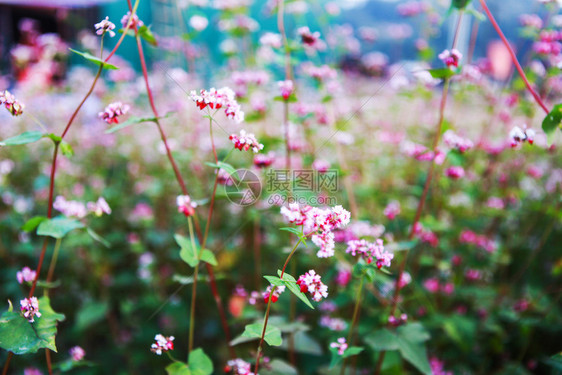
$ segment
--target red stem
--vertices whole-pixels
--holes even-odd
[[[523,80],[528,90],[532,95],[536,101],[547,114],[550,112],[540,97],[535,91],[528,80],[518,60],[516,55],[507,39],[493,16],[486,3],[485,0],[480,0],[480,3],[496,31],[502,40],[509,52],[512,60],[520,76]]]

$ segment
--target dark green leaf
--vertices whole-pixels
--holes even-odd
[[[399,346],[398,339],[397,335],[387,329],[381,329],[365,337],[365,341],[373,350],[378,351],[387,351],[398,350]]]
[[[105,69],[109,69],[114,70],[120,69],[117,66],[107,63],[96,57],[87,52],[82,52],[69,48],[70,51],[77,54],[81,56],[87,60],[99,66],[101,66]]]
[[[425,345],[421,343],[416,343],[409,340],[399,335],[398,339],[400,352],[403,358],[409,362],[420,371],[424,374],[431,375],[432,371],[428,360]]]
[[[265,332],[264,339],[270,346],[280,346],[282,343],[281,331],[276,327],[269,324],[268,325]],[[245,326],[245,330],[241,336],[249,338],[261,338],[263,327],[263,323],[253,323]]]
[[[109,303],[102,301],[93,302],[95,301],[90,301],[81,306],[77,314],[76,319],[76,323],[75,328],[80,331],[84,330],[96,323],[104,319],[109,309]]]
[[[0,142],[0,146],[6,146],[21,145],[35,142],[39,140],[43,137],[44,133],[37,131],[28,131],[16,136],[12,137]]]
[[[547,135],[548,143],[551,144],[554,135],[557,128],[559,128],[562,121],[562,104],[556,104],[553,109],[544,119],[542,123],[542,128],[546,135]]]
[[[423,342],[429,340],[431,336],[425,329],[422,324],[418,322],[410,323],[399,327],[398,326],[397,331],[398,335],[408,339],[409,341],[417,343],[418,342]]]
[[[289,364],[285,362],[278,359],[274,359],[268,364],[268,368],[260,369],[260,375],[297,375],[298,373],[296,369]]]
[[[34,230],[40,224],[48,218],[44,216],[35,216],[27,221],[22,227],[22,230],[26,232],[30,232]]]
[[[48,236],[59,239],[63,238],[66,234],[75,229],[84,228],[84,224],[79,221],[75,219],[68,218],[61,216],[51,219],[45,220],[40,223],[37,229],[37,235]]]
[[[452,7],[459,9],[462,9],[466,7],[471,1],[472,0],[452,0]]]

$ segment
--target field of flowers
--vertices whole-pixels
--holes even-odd
[[[55,34],[42,34],[33,19],[19,23],[21,40],[11,48],[11,70],[0,78],[0,265],[0,364],[3,374],[167,374],[172,375],[399,374],[562,374],[562,161],[558,153],[562,115],[562,3],[558,0],[535,0],[537,13],[520,15],[520,41],[507,41],[485,0],[397,1],[396,13],[419,24],[412,47],[416,60],[393,61],[376,49],[379,30],[371,25],[354,27],[340,23],[338,2],[264,1],[261,17],[276,25],[276,32],[261,30],[247,0],[189,0],[177,3],[185,34],[176,38],[159,36],[135,14],[148,3],[127,0],[129,11],[121,20],[104,16],[69,45]],[[479,24],[492,24],[497,35],[485,58],[474,56]],[[222,64],[218,67],[200,32],[221,34]],[[449,45],[437,43],[443,21],[455,24]],[[463,21],[472,28],[466,52],[457,44]],[[317,15],[315,25],[305,23],[307,11]],[[134,53],[120,54],[122,46],[135,47]],[[514,52],[515,43],[530,47]]]

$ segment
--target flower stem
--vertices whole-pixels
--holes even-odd
[[[9,367],[9,365],[14,354],[10,351],[8,354],[6,361],[3,368],[2,375],[7,375]]]
[[[364,273],[361,277],[359,287],[357,293],[354,310],[350,330],[348,334],[347,341],[348,345],[352,346],[353,344],[352,339],[353,341],[354,331],[359,319],[358,319],[360,307],[361,299],[364,283],[365,276]],[[346,358],[344,358],[343,361],[340,372],[340,375],[342,375],[345,373],[346,363]]]
[[[547,114],[550,112],[540,97],[533,88],[527,78],[525,73],[518,60],[516,55],[511,46],[509,42],[502,31],[488,7],[485,0],[479,0],[482,7],[497,33],[500,37],[505,46],[508,50],[512,60],[520,76],[524,82],[528,90],[536,101]]]
[[[193,348],[194,329],[195,315],[195,307],[196,299],[197,283],[199,266],[199,262],[195,267],[193,279],[191,304],[189,329],[188,352],[187,354],[189,359],[189,355]],[[196,252],[196,247],[194,238],[192,218],[188,216],[188,222],[190,238],[191,238],[192,248],[195,254],[194,254],[199,261],[200,258],[200,254],[203,248],[202,246],[198,255]]]
[[[50,263],[47,277],[46,281],[47,283],[51,281],[54,274],[54,270],[56,266],[57,261],[62,239],[61,238],[57,238]],[[49,288],[45,289],[45,295],[49,296],[48,295],[48,289]]]

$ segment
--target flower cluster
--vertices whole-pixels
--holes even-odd
[[[41,317],[41,313],[39,311],[39,305],[38,300],[35,296],[30,298],[26,298],[20,301],[21,308],[21,312],[22,312],[24,317],[31,323],[35,322],[34,321],[34,316]]]
[[[389,316],[388,320],[389,324],[395,327],[397,327],[406,323],[408,318],[407,314],[403,313],[398,318],[394,316],[393,315]]]
[[[281,92],[281,97],[282,95],[283,99],[288,100],[291,95],[294,91],[294,85],[293,81],[289,80],[284,80],[286,81],[278,81],[278,86]]]
[[[270,166],[274,161],[274,154],[270,152],[269,154],[259,154],[254,156],[253,164],[257,167],[260,168],[266,168]]]
[[[238,359],[233,359],[228,361],[226,366],[224,368],[224,372],[227,373],[231,373],[232,371],[232,375],[254,375],[254,374],[251,370],[251,364],[241,359],[237,358]]]
[[[320,32],[317,31],[313,33],[310,31],[309,27],[305,26],[304,27],[300,27],[297,31],[302,43],[306,46],[311,48],[320,50],[325,48],[325,44],[320,40]]]
[[[264,148],[264,145],[259,143],[255,137],[254,133],[248,133],[247,134],[245,130],[241,130],[239,136],[235,134],[230,135],[229,139],[231,140],[235,148],[241,151],[247,151],[251,149],[255,153],[257,153]]]
[[[121,102],[115,102],[110,104],[105,108],[103,112],[98,112],[98,117],[102,119],[108,124],[119,123],[118,117],[127,113],[130,109],[129,105],[125,104]]]
[[[438,56],[440,60],[442,60],[445,65],[450,68],[454,68],[458,67],[459,63],[462,58],[462,54],[457,49],[454,49],[450,50],[445,50],[441,53]]]
[[[337,76],[337,71],[329,66],[327,65],[316,66],[311,63],[302,64],[302,70],[304,74],[309,76],[319,81],[325,81],[331,79],[335,79]]]
[[[351,253],[352,257],[358,254],[364,258],[368,264],[372,263],[375,259],[376,265],[380,270],[383,266],[388,267],[391,265],[391,261],[394,257],[394,254],[385,250],[382,239],[378,239],[374,242],[370,242],[364,239],[359,240],[352,240],[347,242],[347,246],[346,253]]]
[[[283,37],[279,34],[270,32],[266,32],[260,37],[259,41],[262,46],[270,47],[275,48],[281,48],[283,43],[282,38]]]
[[[310,270],[303,275],[301,275],[297,281],[297,283],[300,287],[302,292],[307,292],[311,294],[314,301],[319,302],[324,298],[327,298],[328,294],[328,289],[327,285],[323,284],[321,280],[321,276],[317,274],[314,270]]]
[[[16,277],[19,284],[21,284],[24,282],[31,282],[35,279],[36,275],[36,271],[32,270],[28,267],[24,267],[21,271],[18,271]]]
[[[208,90],[201,89],[199,93],[195,91],[191,91],[190,98],[196,103],[201,111],[207,107],[217,110],[224,107],[226,116],[234,120],[238,123],[241,123],[244,119],[244,113],[235,98],[235,94],[233,90],[227,87],[225,87],[218,89],[212,88]]]
[[[136,14],[132,17],[130,29],[135,29],[144,25],[144,24],[139,18]],[[122,17],[121,22],[123,28],[126,28],[130,18],[131,18],[131,12],[129,11]]]
[[[323,315],[320,320],[319,323],[320,326],[325,327],[333,331],[342,331],[346,329],[347,328],[347,324],[344,319],[338,318],[334,318],[327,315]]]
[[[341,337],[337,339],[337,342],[334,342],[330,344],[331,349],[332,348],[336,348],[338,349],[338,353],[339,355],[343,355],[345,351],[348,347],[348,344],[346,343],[346,339],[342,337]]]
[[[94,25],[96,32],[97,35],[102,35],[107,32],[109,33],[110,37],[114,37],[115,35],[115,31],[111,31],[115,29],[115,24],[109,21],[109,17],[106,16],[106,18],[98,23]]]
[[[82,360],[84,358],[85,354],[85,353],[84,349],[79,346],[73,346],[69,351],[72,360],[77,362]]]
[[[483,249],[488,252],[493,252],[497,249],[497,245],[495,241],[489,238],[484,235],[479,235],[472,231],[468,230],[463,230],[459,237],[459,242],[463,244],[471,244]]]
[[[418,222],[419,223],[416,223],[413,230],[415,235],[423,242],[428,244],[433,247],[437,247],[439,244],[439,239],[435,233],[428,229],[424,228],[422,224]]]
[[[510,143],[511,147],[516,147],[520,144],[524,143],[526,140],[530,144],[534,144],[535,132],[533,129],[527,129],[525,125],[523,129],[516,126],[510,131],[509,135]]]
[[[389,202],[387,206],[385,208],[383,212],[383,213],[389,220],[393,220],[399,215],[401,211],[401,207],[399,202],[395,200],[394,200],[390,202]]]
[[[102,197],[99,197],[97,201],[95,202],[88,202],[87,205],[87,209],[88,211],[93,213],[97,216],[99,217],[103,215],[104,214],[108,214],[108,215],[112,213],[112,211],[106,200]]]
[[[263,298],[265,303],[268,303],[271,294],[271,302],[273,303],[277,302],[279,296],[285,291],[286,287],[284,286],[279,286],[273,287],[270,285],[263,294]],[[272,291],[273,288],[273,293]]]
[[[452,166],[448,167],[445,171],[445,175],[450,178],[453,179],[459,179],[465,176],[465,172],[462,166]]]
[[[3,104],[8,111],[14,116],[18,116],[22,114],[25,107],[25,105],[17,100],[8,90],[4,90],[6,91],[0,92],[0,104]]]
[[[429,9],[429,4],[424,1],[410,1],[403,4],[399,4],[397,7],[397,11],[401,16],[406,17],[412,17],[421,14]]]
[[[191,199],[189,195],[181,195],[176,197],[176,203],[178,208],[178,212],[182,213],[187,217],[194,215],[195,211],[196,206],[197,208],[197,203],[191,201]]]
[[[334,255],[335,242],[333,230],[345,227],[350,222],[350,213],[341,206],[336,206],[332,208],[322,209],[306,205],[300,206],[296,203],[292,203],[287,207],[281,207],[281,213],[287,221],[298,226],[303,226],[303,230],[306,235],[313,234],[311,239],[313,243],[320,247],[317,256],[321,258],[326,258]]]
[[[452,130],[447,130],[443,135],[443,140],[446,145],[451,148],[463,153],[474,147],[473,143],[470,139],[464,138],[458,135]]]
[[[539,40],[533,44],[533,50],[538,54],[544,55],[559,56],[562,52],[562,32],[551,30],[543,30],[539,36]]]
[[[156,342],[151,345],[151,352],[152,352],[156,354],[161,356],[162,352],[166,352],[174,349],[174,345],[173,342],[175,338],[172,336],[166,337],[161,334],[157,334],[154,339],[155,341]]]
[[[93,213],[97,216],[101,216],[103,214],[111,214],[112,210],[106,201],[103,197],[99,197],[96,202],[88,202],[87,204],[77,201],[68,201],[62,196],[57,196],[53,204],[53,208],[61,212],[68,217],[84,218],[88,213]]]
[[[450,295],[454,292],[454,284],[449,282],[447,283],[440,282],[437,278],[431,278],[426,280],[423,284],[424,288],[427,290],[431,293],[436,293],[440,291],[445,294]]]
[[[426,147],[422,145],[406,140],[400,143],[400,151],[408,156],[412,157],[419,161],[433,161],[438,165],[442,164],[446,156],[444,152],[438,149],[434,152]]]

